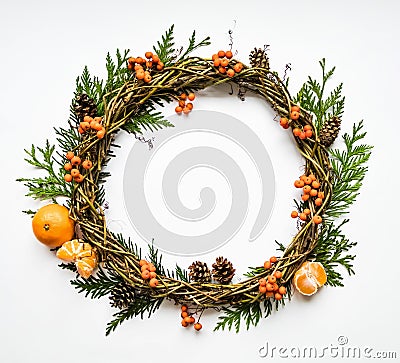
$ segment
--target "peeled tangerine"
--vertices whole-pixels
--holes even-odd
[[[65,261],[70,262],[75,262],[76,267],[78,272],[82,277],[86,278],[90,277],[97,265],[97,257],[96,252],[89,243],[85,243],[82,239],[75,239],[74,240],[68,241],[63,244],[61,248],[58,249],[57,253],[57,257]]]
[[[310,296],[316,293],[319,287],[323,286],[327,280],[327,276],[324,268],[322,264],[318,262],[314,262],[306,261],[302,265],[298,271],[294,274],[293,282],[297,290],[303,295]]]

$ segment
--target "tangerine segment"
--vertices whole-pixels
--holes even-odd
[[[323,286],[327,281],[327,275],[323,266],[320,262],[310,262],[308,266],[308,271],[310,275],[312,275],[315,281],[318,286],[319,287]]]
[[[69,216],[69,210],[64,206],[56,204],[49,204],[39,209],[32,220],[32,227],[35,237],[42,243],[51,248],[57,247],[61,246],[64,242],[71,240],[74,234],[74,221]]]
[[[61,259],[65,261],[70,262],[75,261],[76,258],[78,254],[80,254],[83,250],[84,245],[83,240],[78,239],[74,239],[66,242],[57,250],[56,256]]]
[[[295,275],[294,282],[294,284],[297,290],[302,294],[307,296],[311,296],[317,292],[318,287],[314,279],[310,278],[307,273],[306,273],[302,271],[298,274],[299,270]]]
[[[76,265],[78,272],[82,277],[86,279],[90,277],[93,271],[97,265],[97,260],[96,255],[93,250],[92,256],[88,257],[84,257],[76,261]]]

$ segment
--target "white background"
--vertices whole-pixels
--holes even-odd
[[[398,257],[400,253],[398,233],[398,144],[399,26],[398,17],[400,6],[397,1],[252,1],[238,2],[216,1],[183,2],[83,1],[2,1],[0,14],[1,64],[0,78],[1,156],[1,250],[2,274],[0,282],[0,362],[62,362],[95,360],[101,362],[214,361],[253,362],[262,361],[257,352],[264,344],[289,347],[314,346],[320,348],[336,344],[339,335],[348,337],[349,345],[400,352],[398,341],[399,329]],[[22,209],[37,208],[40,204],[23,197],[27,189],[14,181],[17,177],[34,175],[34,171],[25,164],[23,149],[33,143],[42,146],[46,136],[54,140],[51,127],[66,125],[75,79],[86,63],[95,74],[104,76],[104,56],[118,48],[130,48],[135,55],[148,51],[172,23],[176,24],[176,44],[184,44],[195,26],[200,37],[211,36],[213,45],[197,54],[204,56],[228,47],[228,30],[234,28],[234,49],[238,50],[237,57],[247,63],[247,55],[254,46],[270,45],[271,66],[281,73],[288,62],[292,64],[290,91],[295,93],[308,74],[318,75],[318,60],[325,56],[328,64],[337,66],[335,82],[343,82],[347,101],[343,129],[349,130],[353,122],[364,119],[368,132],[367,141],[375,145],[368,175],[357,203],[351,210],[351,222],[345,230],[351,239],[359,241],[355,263],[356,277],[346,278],[344,288],[324,288],[310,300],[297,296],[286,308],[246,332],[212,332],[217,316],[209,313],[203,320],[203,330],[200,335],[181,327],[178,309],[167,304],[150,319],[128,321],[107,339],[103,334],[113,312],[106,299],[92,301],[77,293],[69,284],[71,273],[58,269],[55,257],[33,239],[29,218],[21,213]],[[247,109],[240,117],[260,134],[268,148],[275,167],[277,186],[277,198],[272,220],[259,240],[250,246],[245,238],[247,231],[223,250],[239,268],[256,264],[273,253],[273,240],[290,241],[292,221],[288,217],[295,194],[291,186],[299,167],[289,136],[283,138],[278,150],[270,146],[276,138],[282,138],[282,130],[273,123],[271,111],[249,99]],[[121,161],[110,164],[113,175],[109,182],[113,191],[107,198],[117,206],[122,196],[118,192],[122,176],[123,158],[128,153],[130,140],[121,137],[121,142],[128,146],[120,151]],[[197,109],[213,109],[228,113],[241,102],[227,96],[215,101],[208,93],[198,97]],[[124,211],[114,207],[109,218],[124,219]],[[173,265],[173,259],[167,256],[167,263]]]

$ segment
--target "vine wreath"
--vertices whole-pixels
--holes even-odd
[[[55,203],[27,213],[34,214],[32,222],[36,237],[57,252],[57,256],[66,261],[61,267],[77,272],[76,279],[70,281],[78,290],[93,298],[109,295],[112,306],[119,308],[106,330],[107,335],[124,321],[135,316],[151,315],[166,298],[181,306],[182,325],[201,329],[200,316],[206,308],[223,311],[214,330],[234,327],[237,332],[243,319],[247,328],[281,307],[293,293],[292,283],[303,295],[313,295],[321,285],[341,286],[343,279],[338,268],[343,267],[353,275],[352,261],[355,257],[347,252],[356,244],[345,237],[342,228],[347,219],[336,220],[346,214],[349,206],[354,202],[366,172],[371,146],[359,142],[365,135],[362,122],[354,125],[352,133],[343,135],[344,145],[342,150],[330,148],[339,131],[344,104],[341,83],[324,99],[325,86],[335,69],[326,70],[325,60],[321,60],[322,82],[309,78],[294,99],[288,92],[288,79],[281,79],[277,73],[270,70],[267,48],[253,50],[250,55],[250,65],[246,66],[234,58],[231,50],[218,52],[210,58],[188,56],[193,50],[210,44],[209,37],[197,43],[194,31],[186,51],[174,48],[173,25],[144,57],[129,57],[129,51],[117,52],[116,61],[107,54],[107,79],[103,81],[90,75],[86,67],[77,81],[68,128],[55,128],[58,150],[47,141],[45,148],[33,147],[27,151],[29,163],[46,171],[45,178],[20,178],[29,189],[28,195],[38,199],[48,199]],[[194,92],[224,83],[238,86],[238,96],[244,101],[246,91],[251,91],[268,102],[278,115],[282,128],[291,130],[298,151],[305,160],[304,174],[293,184],[304,192],[291,215],[297,219],[298,231],[288,246],[278,243],[279,257],[273,256],[258,266],[250,268],[244,281],[231,283],[235,270],[227,259],[218,257],[211,272],[205,263],[196,260],[187,270],[177,266],[174,271],[162,267],[162,255],[150,244],[147,259],[142,258],[140,249],[128,239],[107,229],[103,181],[109,174],[103,170],[112,154],[115,138],[119,130],[125,130],[144,142],[141,132],[171,126],[156,108],[167,102],[177,101],[176,112],[188,114],[193,107]],[[62,219],[63,207],[57,204],[57,197],[67,197],[67,220]],[[56,224],[54,215],[60,218]]]

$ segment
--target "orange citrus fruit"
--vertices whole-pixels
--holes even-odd
[[[97,258],[96,254],[92,249],[92,252],[91,256],[80,258],[76,260],[76,265],[79,275],[86,279],[90,277],[92,273],[97,266]]]
[[[74,236],[74,221],[69,218],[69,211],[66,207],[56,204],[49,204],[39,209],[32,219],[32,223],[33,233],[40,242],[51,248],[57,247],[61,246],[64,242],[68,241]]]
[[[92,248],[90,244],[85,242],[80,239],[74,239],[64,243],[57,251],[56,256],[61,259],[68,262],[72,262],[79,258],[87,257],[92,255]]]
[[[294,274],[293,282],[297,290],[303,295],[310,296],[316,293],[319,287],[323,286],[327,280],[327,276],[324,268],[322,264],[318,262],[314,262],[306,261],[302,265],[298,271]]]

